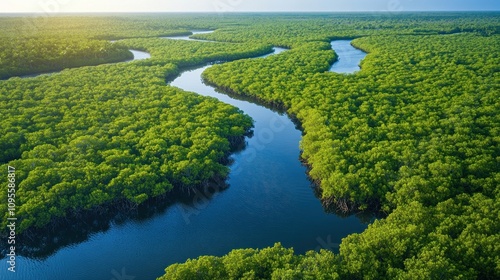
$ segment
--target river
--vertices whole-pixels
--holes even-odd
[[[227,183],[230,188],[218,190],[214,187],[182,201],[176,201],[156,211],[152,214],[112,223],[109,227],[105,226],[62,247],[56,244],[61,240],[52,240],[56,247],[53,253],[41,259],[36,259],[17,256],[17,273],[8,273],[5,264],[6,258],[2,259],[2,279],[35,279],[39,280],[78,279],[157,279],[168,265],[203,255],[223,255],[236,248],[264,248],[280,241],[285,247],[294,247],[297,253],[323,248],[337,251],[342,238],[352,233],[363,231],[367,225],[354,216],[342,217],[325,212],[306,175],[306,168],[299,162],[301,133],[287,115],[251,102],[235,99],[217,91],[202,82],[200,75],[210,64],[191,70],[186,70],[169,84],[202,95],[213,97],[239,108],[255,120],[254,136],[246,139],[246,148],[232,155],[233,162]],[[275,52],[255,59],[264,59],[269,55],[279,55],[286,49],[274,48]],[[349,60],[341,55],[341,60]]]
[[[334,62],[329,71],[332,72],[347,74],[351,74],[356,72],[360,70],[359,64],[362,59],[366,56],[366,53],[358,49],[354,48],[351,44],[351,40],[335,40],[331,42],[332,49],[336,52],[338,56],[338,61]]]

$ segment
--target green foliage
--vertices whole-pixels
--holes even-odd
[[[339,276],[335,270],[340,258],[329,251],[323,250],[318,253],[312,251],[303,256],[294,255],[293,249],[287,249],[277,242],[273,247],[262,249],[240,249],[231,251],[228,255],[222,257],[204,256],[194,260],[188,260],[186,263],[170,265],[166,270],[166,274],[157,280],[194,279],[263,279],[318,279],[322,280],[333,279],[339,279]]]
[[[198,34],[193,37],[219,41],[236,42],[263,42],[284,47],[294,47],[299,46],[301,42],[320,41],[345,38],[356,38],[361,36],[398,34],[415,35],[448,34],[463,32],[472,32],[484,35],[498,34],[500,30],[500,22],[497,13],[484,13],[336,13],[312,14],[285,14],[271,16],[267,14],[231,15],[225,15],[223,23],[219,19],[220,30],[210,34]]]
[[[66,68],[122,61],[128,59],[132,59],[133,55],[124,47],[105,41],[90,40],[83,38],[30,38],[28,39],[16,37],[11,39],[4,39],[0,40],[0,79],[29,74],[47,72],[59,70]]]
[[[353,234],[344,239],[341,248],[342,261],[349,273],[357,278],[372,279],[388,278],[409,279],[457,279],[462,278],[473,279],[493,279],[500,274],[500,248],[499,244],[500,240],[500,226],[497,221],[500,204],[500,200],[489,198],[481,194],[470,195],[462,194],[453,199],[449,199],[440,203],[435,207],[425,207],[421,203],[415,202],[399,207],[390,215],[386,219],[374,222],[363,234]]]

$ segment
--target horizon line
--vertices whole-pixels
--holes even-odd
[[[63,14],[79,14],[86,13],[90,14],[95,13],[103,13],[126,14],[156,13],[166,13],[164,14],[173,13],[191,13],[220,14],[222,13],[227,14],[254,13],[389,13],[393,14],[402,13],[412,13],[435,12],[442,12],[446,13],[459,12],[500,12],[500,10],[417,10],[395,11],[382,10],[372,11],[368,10],[364,11],[304,11],[294,10],[292,11],[226,11],[222,12],[212,11],[75,11],[55,12],[33,11],[0,12],[0,15],[5,14],[48,14],[52,15]]]

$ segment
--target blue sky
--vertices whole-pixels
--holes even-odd
[[[174,12],[182,11],[187,12],[237,12],[260,11],[329,11],[333,12],[352,11],[387,11],[391,12],[400,11],[445,11],[490,10],[500,11],[500,0],[176,0],[85,0],[0,0],[0,13],[5,12],[51,13],[58,12]]]

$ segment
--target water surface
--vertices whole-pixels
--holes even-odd
[[[356,72],[360,70],[359,66],[360,62],[366,55],[366,53],[358,49],[354,48],[351,44],[351,40],[335,40],[331,42],[332,49],[336,52],[338,56],[338,61],[334,62],[329,71],[338,73],[351,74]]]
[[[129,60],[130,61],[140,60],[147,59],[151,58],[151,55],[148,53],[143,51],[130,49],[129,51],[134,55],[133,59]]]

